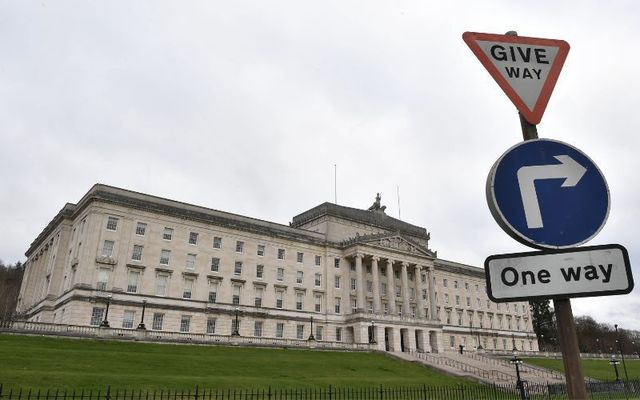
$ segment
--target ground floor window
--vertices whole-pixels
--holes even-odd
[[[297,339],[304,339],[304,325],[297,325],[296,328],[296,335]]]
[[[262,337],[262,335],[263,323],[260,321],[255,321],[254,326],[254,336],[257,337]]]
[[[207,334],[215,334],[216,324],[216,318],[208,318],[207,321]]]
[[[276,337],[279,338],[283,338],[284,334],[284,323],[277,323],[276,328]]]
[[[336,329],[336,340],[337,342],[341,342],[342,340],[342,328],[338,327]]]
[[[122,327],[126,329],[133,329],[135,311],[127,310],[124,313],[122,323]]]
[[[103,319],[104,312],[104,308],[98,307],[93,307],[92,312],[90,324],[93,326],[99,326],[101,323]]]
[[[155,330],[162,330],[163,324],[164,314],[160,313],[154,313],[153,316],[152,329]]]
[[[184,315],[181,317],[180,328],[180,332],[185,332],[185,333],[190,331],[190,327],[191,317],[192,316]]]

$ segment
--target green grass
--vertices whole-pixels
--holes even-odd
[[[609,363],[609,359],[583,359],[581,362],[584,376],[598,380],[615,380],[615,373],[613,368]],[[531,364],[563,372],[564,374],[564,368],[562,359],[544,358],[528,358],[523,361]],[[640,362],[637,358],[633,359],[629,359],[625,357],[625,362],[629,379],[640,379]],[[624,369],[621,362],[618,367],[620,378],[624,380]]]
[[[110,387],[122,389],[192,389],[197,385],[202,388],[297,388],[338,386],[345,387],[439,385],[478,384],[473,382],[443,374],[416,364],[405,362],[377,353],[341,352],[298,350],[141,343],[116,341],[9,335],[0,335],[0,382],[7,391],[9,387],[94,389]]]

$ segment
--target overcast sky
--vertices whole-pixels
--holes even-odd
[[[640,164],[639,71],[640,3],[633,1],[482,1],[171,1],[0,1],[0,258],[8,263],[22,261],[30,243],[66,202],[76,202],[97,182],[288,225],[294,215],[334,198],[334,163],[337,167],[337,203],[362,209],[370,206],[379,191],[390,215],[426,228],[432,233],[430,246],[442,258],[478,266],[491,254],[529,251],[502,231],[491,217],[485,198],[485,183],[490,167],[503,152],[522,139],[517,112],[460,37],[464,31],[500,33],[516,29],[520,35],[567,40],[572,47],[538,132],[540,136],[565,141],[581,149],[596,162],[609,182],[612,204],[608,222],[591,244],[620,243],[628,248],[633,266],[640,256],[640,243],[637,232],[640,219]],[[572,300],[574,313],[640,330],[640,288],[627,295]]]

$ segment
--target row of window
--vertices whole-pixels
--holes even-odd
[[[217,317],[208,317],[206,325],[206,334],[232,334],[240,331],[243,320],[237,319],[237,327],[235,318],[231,318],[230,332],[220,332],[217,328]],[[122,319],[122,328],[127,329],[133,329],[135,325],[135,311],[131,310],[125,310]],[[102,323],[105,313],[105,309],[101,307],[93,307],[91,317],[90,324],[94,326],[98,326]],[[152,321],[151,329],[160,331],[163,330],[165,322],[165,313],[154,313]],[[179,331],[185,333],[192,332],[192,315],[182,315],[180,319]],[[258,337],[263,337],[264,331],[264,321],[254,321],[253,326],[253,336]],[[306,339],[306,333],[308,328],[303,324],[296,324],[296,339]],[[275,327],[275,338],[284,338],[285,324],[278,322]],[[324,340],[324,326],[320,325],[316,325],[314,335],[316,340]],[[342,341],[343,336],[341,327],[337,327],[335,331],[335,341]]]
[[[489,342],[488,338],[484,337],[482,339],[483,348],[488,349],[499,350],[497,349],[506,350],[510,350],[514,351],[519,350],[514,339],[510,340],[506,338],[502,338],[502,340],[498,342],[498,338],[494,338]],[[532,340],[520,340],[520,350],[525,351],[534,351],[533,342]],[[449,344],[451,348],[457,348],[456,343],[456,337],[452,335],[449,338]],[[463,347],[467,345],[466,338],[462,336],[459,341],[459,345],[463,346]],[[478,347],[478,340],[474,337],[472,340],[472,347]],[[497,347],[501,343],[501,348]],[[492,347],[488,346],[492,343]],[[529,348],[525,348],[526,345]]]
[[[106,229],[112,231],[116,231],[118,226],[119,218],[111,216],[109,216],[107,220]],[[169,227],[164,227],[162,236],[163,240],[170,241],[174,239],[174,229]],[[147,224],[143,222],[137,222],[135,233],[139,236],[146,236]],[[187,242],[193,245],[197,245],[199,241],[199,233],[191,231],[188,236]],[[217,249],[221,249],[223,240],[222,237],[214,236],[212,242],[212,248]],[[235,251],[238,253],[244,253],[245,249],[245,241],[236,240]],[[286,250],[283,248],[278,248],[276,252],[276,258],[279,260],[286,260]],[[257,256],[265,256],[266,250],[266,246],[263,244],[257,244],[256,249]],[[296,252],[296,260],[299,264],[304,262],[304,252]],[[320,255],[314,255],[314,264],[320,267],[322,259]],[[338,258],[335,261],[335,266],[339,267],[340,262]]]

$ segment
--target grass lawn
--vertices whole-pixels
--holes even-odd
[[[122,389],[192,389],[197,385],[202,388],[295,388],[339,386],[346,387],[448,385],[477,385],[477,383],[445,375],[416,364],[404,362],[378,353],[340,352],[281,349],[271,349],[142,343],[84,339],[70,339],[32,336],[0,335],[0,381],[6,392],[10,387],[94,389],[110,387]]]
[[[582,359],[583,374],[587,377],[599,380],[615,380],[615,374],[613,367],[609,363],[609,359]],[[526,358],[524,362],[555,370],[564,372],[564,368],[562,359],[544,358]],[[625,357],[627,372],[629,379],[640,379],[640,360],[636,358],[634,359],[629,359]],[[621,362],[618,367],[620,378],[624,380],[624,369]]]

